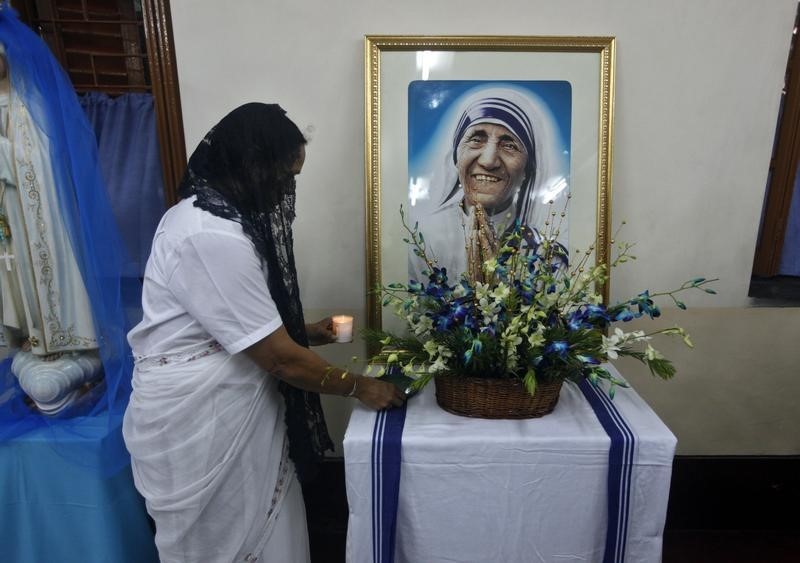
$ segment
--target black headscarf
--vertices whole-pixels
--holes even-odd
[[[235,109],[226,116],[206,135],[190,158],[186,172],[179,187],[181,197],[197,196],[194,205],[217,216],[240,223],[244,232],[252,241],[268,272],[268,286],[287,332],[297,344],[308,348],[308,342],[296,274],[291,225],[295,217],[295,183],[291,168],[307,140],[278,104],[249,103]],[[302,482],[311,478],[324,451],[334,449],[323,416],[318,394],[300,390],[281,381],[280,388],[286,402],[286,421],[289,440],[289,452]]]

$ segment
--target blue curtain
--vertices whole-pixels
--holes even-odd
[[[796,173],[791,204],[786,229],[784,236],[784,242],[778,274],[790,276],[800,276],[800,168]]]
[[[156,127],[154,100],[151,94],[131,93],[112,98],[105,94],[94,92],[81,96],[79,100],[97,137],[99,163],[106,183],[110,203],[122,237],[133,263],[126,275],[134,277],[142,277],[156,227],[165,210],[162,171]]]

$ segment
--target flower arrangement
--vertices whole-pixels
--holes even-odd
[[[609,279],[606,265],[590,265],[595,246],[577,254],[571,265],[567,250],[556,241],[560,224],[557,212],[551,211],[544,232],[532,238],[534,231],[518,223],[511,226],[500,239],[498,254],[483,263],[480,279],[471,279],[465,273],[453,282],[432,256],[417,225],[408,226],[401,206],[401,220],[410,238],[403,239],[426,265],[427,280],[410,280],[408,284],[392,283],[380,288],[384,306],[390,305],[395,315],[404,320],[408,331],[403,336],[383,331],[368,332],[367,340],[382,349],[370,360],[371,367],[378,367],[378,377],[391,368],[414,378],[413,388],[423,388],[437,374],[485,378],[518,378],[532,396],[540,383],[588,378],[592,383],[607,382],[611,398],[616,386],[627,386],[603,368],[601,363],[628,355],[645,363],[654,375],[669,380],[675,373],[674,365],[651,345],[654,337],[661,335],[679,336],[688,347],[693,346],[688,334],[679,326],[648,331],[626,331],[611,325],[644,316],[655,318],[661,314],[655,299],[666,298],[683,310],[686,306],[676,295],[693,289],[715,293],[707,284],[717,280],[693,278],[672,291],[653,293],[647,290],[630,299],[607,307],[597,290]],[[619,243],[611,268],[635,258],[631,255],[632,243]]]

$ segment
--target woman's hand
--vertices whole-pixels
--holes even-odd
[[[332,317],[327,317],[314,323],[308,324],[305,325],[307,337],[310,345],[317,346],[335,342],[336,336],[333,331],[333,324]]]
[[[368,407],[377,410],[401,406],[405,401],[405,397],[395,385],[375,378],[363,376],[359,376],[357,380],[354,396]]]
[[[395,385],[381,380],[347,372],[333,366],[308,348],[298,345],[289,335],[285,327],[281,326],[272,333],[243,351],[246,355],[272,376],[300,389],[304,390],[341,396],[354,396],[369,408],[378,410],[403,405],[405,397]],[[314,324],[325,324],[324,320]]]

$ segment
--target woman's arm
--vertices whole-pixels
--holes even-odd
[[[354,396],[367,406],[377,410],[403,405],[405,398],[394,385],[374,378],[348,373],[329,365],[325,360],[310,350],[296,344],[288,334],[283,325],[273,333],[246,349],[244,353],[270,374],[297,388],[322,393],[344,396]]]

